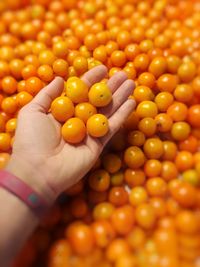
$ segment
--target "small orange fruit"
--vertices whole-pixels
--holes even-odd
[[[73,144],[80,143],[85,137],[86,133],[86,129],[85,125],[81,119],[77,118],[70,118],[62,127],[62,131],[61,129],[62,135],[65,141]]]
[[[112,98],[112,94],[109,88],[105,83],[101,82],[93,85],[89,91],[89,99],[90,103],[97,107],[103,107],[107,105],[111,102]]]
[[[76,77],[71,77],[67,80],[66,87],[66,93],[69,98],[75,103],[87,102],[88,98],[88,87],[80,78]]]
[[[4,152],[8,151],[11,147],[11,139],[10,134],[6,133],[0,133],[0,151]]]
[[[91,104],[87,102],[83,102],[85,103],[78,103],[80,104],[76,105],[75,110],[75,116],[81,119],[85,124],[89,118],[93,115],[97,113],[97,111],[95,107]]]
[[[102,114],[95,114],[88,119],[87,124],[87,130],[90,135],[94,137],[101,137],[108,133],[109,127],[107,117]]]
[[[20,106],[18,107],[22,107],[30,102],[33,98],[33,96],[27,92],[26,91],[22,91],[18,93],[16,98],[17,100],[17,104]]]
[[[74,114],[74,106],[70,98],[63,96],[59,96],[61,97],[57,97],[52,103],[51,108],[51,112],[55,119],[59,121],[60,122],[64,122],[68,119],[72,117]]]
[[[6,124],[6,132],[12,134],[14,134],[16,129],[17,123],[17,119],[15,118],[11,118],[13,119],[8,120]]]

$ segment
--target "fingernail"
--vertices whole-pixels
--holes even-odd
[[[134,105],[134,108],[136,106],[136,102],[133,96],[129,96],[128,100],[126,100]]]

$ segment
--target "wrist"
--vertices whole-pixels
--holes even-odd
[[[45,177],[42,177],[42,175],[36,167],[31,165],[32,164],[16,155],[12,155],[8,164],[5,169],[9,172],[16,176],[24,182],[44,198],[45,201],[50,205],[55,201],[56,197],[56,196],[53,190],[47,185]]]

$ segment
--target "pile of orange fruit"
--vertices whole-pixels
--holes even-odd
[[[57,97],[52,103],[51,108],[51,112],[55,119],[61,123],[65,122],[62,128],[62,135],[65,141],[72,144],[77,144],[83,141],[87,133],[96,138],[102,137],[108,133],[109,129],[108,120],[105,115],[97,112],[97,108],[104,107],[111,103],[112,99],[112,95],[111,91],[105,82],[96,83],[89,89],[87,85],[78,77],[70,77],[66,83],[66,89],[63,96]],[[73,104],[77,104],[75,108]]]
[[[34,0],[0,0],[0,162],[0,168],[4,167],[11,151],[17,120],[17,112],[25,105],[47,84],[56,76],[62,76],[66,81],[66,93],[52,103],[51,112],[57,120],[63,123],[62,134],[66,141],[76,143],[83,139],[87,130],[92,136],[96,136],[94,124],[98,106],[95,93],[88,102],[89,93],[79,99],[68,91],[69,83],[75,81],[84,92],[85,84],[80,85],[80,77],[88,70],[100,64],[105,64],[108,68],[110,77],[117,72],[122,70],[137,84],[133,94],[137,106],[118,133],[112,138],[101,157],[87,176],[63,194],[33,235],[16,261],[15,266],[72,267],[200,267],[200,84],[200,0]],[[68,131],[68,123],[74,124],[78,132],[76,137]],[[102,81],[99,86],[107,90],[106,81]],[[111,96],[107,96],[104,105],[108,104]],[[87,122],[93,117],[92,123]],[[105,118],[103,124],[107,126]]]

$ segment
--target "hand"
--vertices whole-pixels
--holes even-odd
[[[61,124],[56,121],[52,115],[48,112],[52,101],[61,94],[64,88],[64,82],[62,78],[58,77],[53,80],[50,84],[40,91],[34,99],[27,105],[21,109],[18,118],[18,122],[13,149],[13,153],[10,161],[7,167],[8,170],[29,184],[38,191],[51,203],[61,192],[77,182],[87,173],[96,161],[105,145],[113,135],[117,131],[134,108],[136,103],[131,99],[127,100],[128,96],[132,94],[134,87],[133,81],[127,80],[126,73],[119,72],[108,80],[108,85],[113,94],[113,100],[111,104],[105,108],[101,108],[100,112],[106,115],[109,119],[109,132],[105,137],[98,139],[87,136],[84,141],[79,145],[72,145],[64,141],[61,135]],[[106,67],[102,65],[95,68],[87,72],[82,79],[89,87],[95,83],[100,81],[107,75],[107,71]]]

